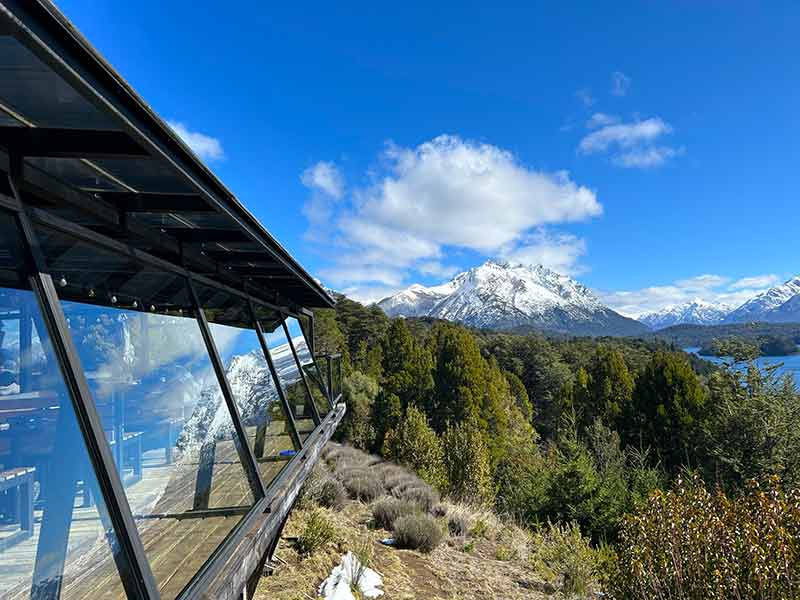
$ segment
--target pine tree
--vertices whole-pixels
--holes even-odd
[[[581,415],[581,429],[585,429],[597,418],[601,418],[606,425],[615,427],[619,421],[624,411],[628,410],[633,396],[634,380],[626,365],[624,357],[620,351],[600,345],[597,349],[590,373],[590,381],[591,401]]]
[[[382,370],[382,386],[385,391],[398,397],[404,410],[410,406],[425,407],[429,402],[433,386],[431,353],[412,336],[403,319],[394,319],[391,324],[381,344]]]
[[[699,378],[694,372],[685,354],[657,351],[638,379],[633,406],[626,419],[623,429],[629,444],[644,447],[650,446],[657,452],[667,468],[673,471],[683,464],[698,467],[696,460],[700,423],[705,409],[706,395]]]

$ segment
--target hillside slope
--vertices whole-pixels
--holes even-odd
[[[534,569],[532,536],[512,524],[504,523],[493,513],[444,502],[436,507],[443,531],[448,531],[448,515],[458,514],[469,523],[469,532],[462,535],[449,535],[430,553],[400,549],[380,544],[393,533],[373,525],[372,510],[375,503],[348,499],[338,506],[322,508],[314,491],[322,480],[354,469],[354,461],[361,461],[378,478],[382,466],[388,465],[395,479],[401,469],[389,463],[370,464],[375,458],[345,446],[346,460],[335,465],[329,457],[306,485],[298,505],[291,514],[276,552],[272,575],[260,579],[254,600],[293,600],[318,598],[318,588],[348,551],[370,555],[368,567],[381,574],[386,600],[478,600],[563,598],[557,578],[550,582]],[[310,555],[301,555],[299,540],[304,536],[311,521],[321,515],[336,531],[331,539]],[[414,475],[407,472],[404,477],[416,479]],[[334,453],[343,447],[332,445]]]

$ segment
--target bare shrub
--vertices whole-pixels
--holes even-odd
[[[416,514],[401,517],[396,520],[394,526],[394,539],[398,548],[412,549],[424,552],[431,552],[442,541],[443,533],[435,519],[429,515]]]
[[[363,502],[371,502],[383,494],[384,488],[379,478],[374,474],[367,470],[350,473],[342,482],[350,497]]]
[[[437,518],[441,518],[445,517],[448,513],[448,509],[447,505],[441,503],[434,506],[430,512],[433,516]]]
[[[439,502],[439,496],[427,483],[420,486],[407,487],[400,493],[399,498],[403,500],[417,504],[423,512],[430,512],[434,506]]]
[[[384,480],[384,486],[387,492],[392,494],[393,496],[398,497],[405,489],[423,484],[420,479],[407,472],[399,472],[391,475]]]
[[[457,537],[462,537],[467,536],[470,530],[470,520],[467,514],[461,510],[456,512],[451,512],[448,518],[448,529],[451,535]]]
[[[406,501],[393,498],[385,498],[375,503],[372,508],[372,513],[374,524],[378,527],[391,531],[395,524],[396,520],[400,517],[417,513],[418,509],[416,505]]]
[[[339,481],[331,477],[329,477],[322,482],[317,493],[316,500],[321,506],[332,509],[339,510],[343,508],[347,499],[347,493],[343,484]]]

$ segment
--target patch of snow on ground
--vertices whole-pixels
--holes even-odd
[[[362,565],[359,560],[352,552],[348,552],[342,559],[341,564],[335,567],[329,576],[320,586],[319,594],[327,600],[356,600],[351,590],[354,580],[357,580],[357,587],[364,598],[376,598],[384,594],[383,590],[379,589],[383,584],[381,575],[377,572]]]

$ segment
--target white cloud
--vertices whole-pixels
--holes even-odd
[[[333,162],[321,161],[307,168],[301,175],[300,179],[303,185],[311,190],[311,195],[303,206],[302,210],[309,222],[309,228],[305,235],[307,239],[321,242],[326,240],[325,226],[335,214],[335,204],[344,196],[345,186],[344,179],[338,168]]]
[[[674,148],[665,146],[659,147],[640,148],[624,152],[612,158],[612,162],[619,166],[627,168],[648,168],[662,165],[670,159],[683,153],[683,148]]]
[[[765,275],[742,278],[731,284],[730,288],[737,290],[751,288],[765,288],[773,286],[780,283],[781,279],[778,275],[772,274],[767,274]]]
[[[613,72],[611,77],[612,81],[611,94],[618,96],[625,96],[627,93],[631,83],[631,79],[623,73],[619,71]]]
[[[733,282],[727,277],[710,273],[676,281],[667,285],[646,287],[641,289],[601,293],[602,299],[610,306],[622,314],[635,318],[642,315],[698,298],[708,302],[727,305],[733,308],[737,307],[754,296],[764,291],[779,279],[773,275],[761,275],[743,278]]]
[[[672,132],[671,126],[658,117],[634,122],[609,124],[585,136],[579,144],[579,149],[586,154],[605,151],[614,146],[622,148],[630,148],[646,142],[650,142],[661,136]]]
[[[560,273],[573,276],[585,272],[585,268],[578,262],[586,252],[586,241],[569,234],[553,234],[541,229],[523,238],[512,248],[501,250],[500,257],[504,259],[529,265],[541,264]]]
[[[576,91],[575,96],[582,102],[584,106],[588,108],[595,104],[595,99],[591,96],[590,90],[584,88]]]
[[[216,138],[210,136],[199,132],[190,130],[184,123],[177,121],[167,121],[168,124],[199,158],[206,160],[219,160],[224,158],[224,153],[221,142]]]
[[[372,183],[352,190],[341,204],[329,207],[334,213],[327,220],[328,236],[338,247],[332,266],[323,273],[333,286],[365,282],[392,286],[412,271],[425,275],[447,277],[455,270],[441,265],[444,250],[471,250],[486,255],[527,251],[530,256],[552,257],[551,265],[575,265],[582,242],[562,236],[549,238],[539,230],[545,226],[585,220],[603,213],[594,191],[572,181],[566,172],[547,173],[529,168],[507,151],[492,145],[464,140],[456,136],[439,136],[412,149],[388,143],[379,159],[380,170],[370,174]]]
[[[661,165],[671,158],[683,153],[683,149],[662,145],[655,145],[658,139],[673,132],[673,128],[661,118],[655,117],[641,121],[621,122],[616,118],[598,112],[587,123],[587,128],[595,129],[581,139],[578,149],[581,154],[594,154],[608,152],[613,152],[612,161],[616,165],[628,168],[647,168]]]
[[[620,122],[620,117],[599,112],[598,113],[594,113],[586,123],[586,127],[589,129],[593,129],[618,123]]]
[[[416,268],[421,274],[446,279],[450,278],[459,271],[458,267],[450,265],[444,265],[438,261],[427,261],[418,264]]]
[[[301,182],[307,187],[321,192],[336,199],[341,198],[344,192],[344,180],[338,168],[333,162],[325,161],[321,161],[306,169],[301,175]]]

